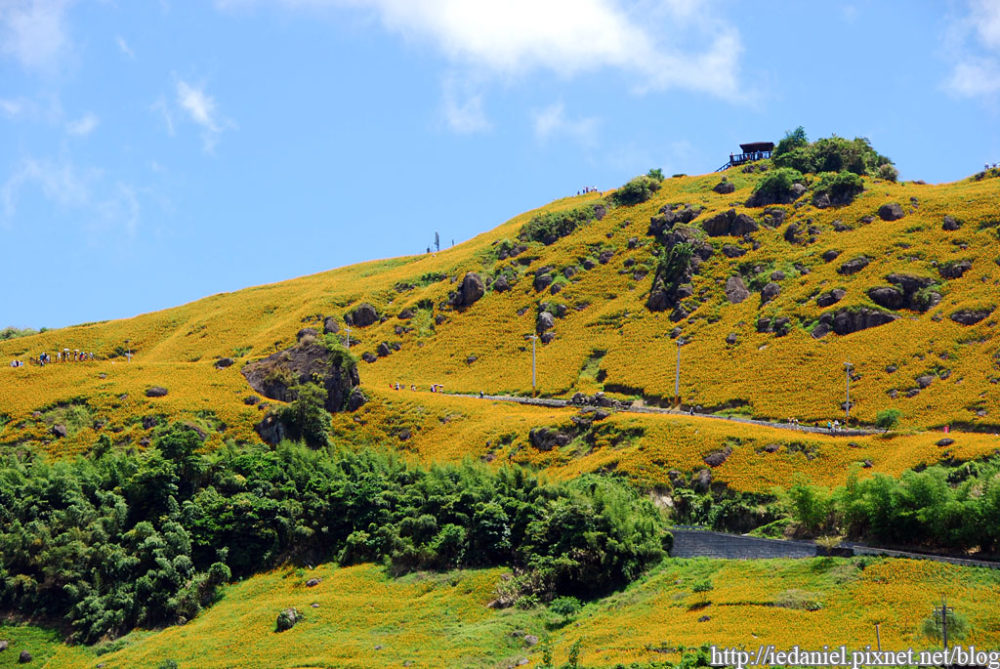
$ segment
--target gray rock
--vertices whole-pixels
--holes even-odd
[[[613,250],[605,250],[600,253],[598,257],[598,262],[603,265],[608,263],[615,253]]]
[[[741,303],[750,297],[750,293],[743,282],[741,277],[735,275],[729,277],[726,283],[725,294],[730,303],[735,304]]]
[[[5,651],[8,647],[9,644],[8,640],[4,640],[0,639],[0,652]]]
[[[878,210],[878,216],[885,221],[894,221],[902,218],[906,214],[898,203],[888,203],[881,206]]]
[[[278,614],[276,622],[276,630],[279,632],[286,631],[290,629],[301,620],[302,616],[295,608],[288,608]]]
[[[942,438],[936,442],[936,446],[943,447],[949,446],[955,443],[954,439],[950,438]]]
[[[761,292],[761,300],[763,305],[769,302],[781,294],[781,287],[778,283],[770,282],[765,285]]]
[[[366,302],[361,304],[349,313],[353,325],[357,327],[366,327],[375,323],[379,320],[379,316],[374,306]]]
[[[168,390],[166,388],[159,386],[152,386],[145,391],[145,395],[148,397],[153,398],[166,396],[168,394]]]
[[[550,294],[555,295],[562,291],[564,285],[557,283],[553,283],[550,287]]]
[[[783,271],[777,270],[772,273],[770,277],[772,281],[779,282],[785,280],[786,276]]]
[[[759,229],[758,224],[745,213],[737,214],[733,208],[702,221],[702,227],[709,236],[722,236],[726,235],[743,236]]]
[[[218,359],[213,365],[218,369],[222,369],[230,367],[234,364],[234,360],[228,357],[224,357]]]
[[[945,215],[943,218],[942,229],[945,231],[953,231],[958,230],[962,226],[962,222],[959,221],[949,215]]]
[[[409,320],[415,317],[415,313],[413,309],[408,307],[400,311],[397,317],[401,320]]]
[[[461,287],[459,291],[455,306],[461,308],[468,308],[485,295],[485,285],[481,276],[474,272],[468,272],[463,278]]]
[[[524,641],[527,647],[532,647],[538,644],[539,638],[535,635],[526,634],[524,637]]]
[[[729,194],[735,191],[735,185],[731,182],[724,180],[719,183],[713,187],[713,191],[719,194]]]
[[[832,328],[837,335],[844,335],[886,324],[898,319],[896,315],[872,309],[864,308],[853,311],[844,308],[833,315]]]
[[[821,257],[826,262],[831,262],[837,258],[842,252],[838,250],[831,249],[824,252]]]
[[[829,195],[825,192],[814,195],[812,202],[813,206],[820,209],[824,209],[831,206],[831,201]]]
[[[803,196],[807,192],[807,188],[803,185],[798,183],[796,183],[791,186],[790,190],[793,198],[797,199]]]
[[[374,363],[377,359],[377,355],[369,351],[365,351],[361,356],[362,360],[368,363]]]
[[[793,222],[788,225],[783,234],[784,239],[789,243],[796,244],[800,243],[802,240],[800,227],[797,223]]]
[[[494,280],[493,285],[493,290],[497,292],[504,292],[510,289],[510,285],[506,275],[501,274]]]
[[[26,664],[32,662],[33,658],[32,654],[26,650],[20,652],[18,659],[18,663],[22,664]]]
[[[870,299],[878,305],[882,307],[895,310],[901,308],[905,303],[903,291],[894,286],[888,287],[875,287],[868,290],[867,293]]]
[[[350,411],[355,411],[367,402],[367,398],[359,387],[356,387],[352,389],[347,401],[346,408]]]
[[[837,270],[838,273],[844,275],[851,275],[867,267],[871,260],[871,258],[864,256],[858,256],[842,264]]]
[[[335,333],[339,332],[339,324],[334,316],[327,316],[324,320],[324,333],[326,334]]]
[[[722,248],[722,254],[729,258],[734,258],[742,256],[746,254],[747,250],[741,247],[735,245],[729,244],[725,244]]]
[[[735,345],[738,341],[738,337],[736,333],[729,333],[725,340],[727,344],[731,345]]]
[[[536,330],[540,333],[550,330],[555,327],[555,319],[552,313],[545,311],[539,313],[536,322]]]
[[[325,407],[328,411],[341,411],[350,392],[360,383],[356,364],[339,350],[331,350],[320,340],[310,339],[260,360],[249,363],[242,368],[241,372],[255,391],[268,398],[285,402],[295,399],[291,387],[318,379],[327,392]]]
[[[818,339],[823,337],[828,334],[832,331],[832,326],[827,323],[818,323],[812,330],[810,334],[813,338]]]
[[[384,341],[378,345],[376,352],[378,357],[385,357],[389,356],[392,352],[392,350],[388,343]]]
[[[307,337],[316,337],[318,334],[317,330],[313,328],[303,328],[298,331],[296,338],[298,342]]]
[[[529,433],[529,440],[533,447],[541,451],[548,451],[555,447],[559,447],[564,446],[570,443],[571,438],[568,434],[554,429],[543,427],[533,428]]]
[[[313,587],[317,586],[321,583],[321,579],[317,578],[312,578],[308,580],[307,580],[305,584],[308,587]]]
[[[720,466],[728,459],[732,452],[732,448],[728,446],[722,449],[715,450],[703,457],[703,461],[708,465],[713,468]]]
[[[968,326],[976,324],[983,320],[993,312],[993,307],[986,309],[962,309],[951,314],[949,318],[957,323]]]
[[[68,431],[66,426],[61,424],[57,424],[52,426],[50,430],[51,434],[57,438],[64,438],[68,436]]]
[[[555,332],[548,331],[540,334],[540,340],[543,344],[547,344],[554,340],[555,336]]]
[[[553,281],[552,274],[544,273],[542,274],[537,274],[534,279],[533,284],[534,289],[540,292],[549,286]]]
[[[142,419],[142,427],[147,430],[151,429],[155,427],[161,423],[159,416],[144,416]]]
[[[973,266],[970,260],[962,260],[953,262],[941,264],[938,268],[940,274],[943,278],[950,279],[959,278]]]
[[[846,291],[844,289],[836,288],[817,296],[816,301],[817,305],[824,308],[832,305],[838,302],[846,295]]]
[[[918,386],[922,389],[927,388],[936,378],[932,375],[923,375],[916,378],[916,382]]]
[[[692,487],[698,492],[707,492],[710,488],[712,480],[712,472],[708,469],[700,469],[692,478]]]

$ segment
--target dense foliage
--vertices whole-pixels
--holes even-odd
[[[42,328],[40,331],[29,328],[22,329],[9,326],[0,330],[0,341],[12,339],[37,334],[46,331],[46,328]]]
[[[803,175],[799,170],[791,168],[780,168],[768,172],[758,183],[753,193],[753,205],[760,205],[792,202],[794,198],[792,186],[803,181]]]
[[[778,144],[772,154],[772,159],[775,166],[795,169],[802,173],[840,172],[845,171],[858,175],[867,175],[895,179],[895,170],[881,169],[886,165],[891,165],[892,161],[874,150],[867,138],[847,139],[835,136],[809,143],[804,130],[801,126],[787,134]]]
[[[611,196],[612,202],[619,206],[626,206],[638,204],[647,201],[661,186],[662,174],[652,170],[650,174],[635,177],[615,191]]]
[[[556,212],[546,212],[535,216],[520,229],[519,236],[522,240],[539,242],[549,245],[570,234],[579,227],[603,216],[603,205],[589,204],[569,210]]]
[[[1000,549],[1000,460],[995,459],[980,463],[971,462],[955,468],[936,465],[921,471],[906,471],[898,478],[878,474],[868,479],[860,479],[854,472],[845,486],[831,490],[799,481],[789,491],[794,519],[812,534],[839,534],[891,544],[919,545],[952,549],[978,548],[990,554]]]
[[[855,196],[864,191],[863,180],[855,173],[848,171],[842,171],[837,173],[832,172],[823,174],[813,189],[815,195],[826,194],[833,204],[846,204],[853,200]]]
[[[209,454],[200,454],[201,438],[192,428],[176,424],[163,430],[152,448],[136,455],[111,449],[106,442],[90,457],[52,463],[26,452],[7,454],[0,463],[0,606],[69,619],[79,640],[88,642],[141,625],[156,625],[189,618],[214,600],[217,586],[235,576],[245,576],[289,560],[384,561],[393,572],[481,565],[511,565],[541,598],[558,595],[591,596],[622,586],[664,555],[664,541],[670,540],[657,509],[631,489],[610,479],[587,476],[569,483],[549,484],[517,467],[492,470],[477,464],[420,468],[390,456],[368,451],[357,453],[284,443],[276,449],[225,449]]]

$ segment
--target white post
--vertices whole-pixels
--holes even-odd
[[[845,415],[845,429],[849,423],[850,403],[850,389],[851,373],[852,365],[848,360],[845,364],[846,388]]]
[[[345,347],[349,349],[350,347],[350,327],[346,325],[345,326]]]

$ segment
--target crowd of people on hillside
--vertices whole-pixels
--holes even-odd
[[[398,391],[406,389],[406,385],[395,382],[396,383],[389,383],[390,389]],[[443,391],[443,385],[439,384],[432,384],[430,387],[430,392],[434,393],[435,392],[439,393]],[[416,391],[417,389],[415,384],[410,384],[410,391]]]
[[[596,187],[588,186],[582,189],[577,191],[577,196],[590,193],[599,191]]]
[[[985,170],[996,169],[1000,169],[1000,163],[995,163],[991,164],[986,162],[985,166]]]
[[[42,352],[36,357],[32,357],[27,360],[31,363],[43,367],[48,364],[57,363],[91,361],[95,360],[95,354],[92,352],[82,351],[78,349],[72,350],[66,348],[61,351],[57,351],[54,358],[47,352]],[[17,359],[10,361],[10,367],[14,368],[25,367],[24,361]]]

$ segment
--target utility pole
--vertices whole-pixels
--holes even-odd
[[[351,344],[350,343],[350,330],[351,330],[350,326],[346,325],[345,326],[345,347],[349,349]]]
[[[848,361],[844,363],[845,368],[846,384],[845,418],[845,429],[849,423],[850,407],[850,392],[851,372],[853,368],[852,364]]]
[[[945,597],[942,595],[941,615],[943,644],[944,650],[948,649],[947,613],[950,607],[947,607]]]
[[[679,338],[677,340],[677,355],[675,373],[675,396],[674,401],[675,405],[679,407],[681,403],[679,389],[680,374],[681,354],[681,347],[683,343],[683,339]]]
[[[876,621],[875,626],[877,645],[877,650],[881,653],[880,634],[879,627],[880,623]]]

